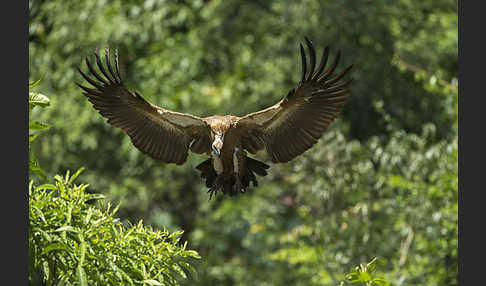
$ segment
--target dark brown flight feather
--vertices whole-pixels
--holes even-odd
[[[90,77],[78,68],[78,70],[85,80],[95,88],[90,88],[77,84],[85,91],[84,94],[101,115],[105,117],[110,124],[121,129],[127,133],[136,147],[145,154],[155,159],[170,163],[182,164],[186,161],[190,144],[195,139],[207,144],[198,143],[196,152],[201,153],[210,151],[209,138],[209,126],[201,118],[187,114],[175,112],[158,107],[146,101],[140,94],[131,92],[126,88],[120,75],[118,63],[118,53],[115,49],[115,71],[111,65],[107,48],[105,54],[105,60],[106,70],[97,49],[95,53],[96,65],[101,73],[97,72],[87,57],[85,59],[89,72],[95,79]]]
[[[78,68],[81,75],[93,88],[78,84],[95,109],[113,126],[121,129],[128,134],[133,144],[142,152],[155,159],[170,163],[182,164],[186,161],[189,149],[194,153],[211,155],[214,134],[225,134],[223,148],[217,151],[219,158],[212,157],[195,167],[201,172],[201,177],[205,179],[211,197],[217,190],[221,190],[226,194],[235,195],[247,188],[251,181],[255,187],[257,183],[255,174],[265,177],[269,165],[251,158],[241,148],[252,154],[265,149],[273,163],[287,162],[311,148],[328,128],[341,111],[349,96],[349,86],[352,79],[343,80],[351,69],[352,64],[335,75],[342,52],[338,51],[330,67],[326,70],[329,57],[329,47],[325,47],[317,67],[316,53],[312,42],[305,36],[305,43],[309,57],[309,64],[304,46],[300,44],[302,67],[299,84],[290,90],[284,98],[271,107],[240,117],[230,115],[220,116],[216,115],[202,118],[188,114],[171,111],[154,105],[145,100],[139,93],[128,91],[120,74],[118,52],[115,48],[114,58],[115,68],[111,65],[109,48],[105,48],[104,63],[97,48],[94,53],[95,66],[86,58],[87,74]],[[216,166],[214,160],[219,160]]]
[[[339,63],[341,51],[338,51],[333,63],[329,69],[324,72],[329,53],[329,47],[325,48],[319,65],[315,73],[316,54],[312,42],[306,37],[306,43],[310,56],[310,67],[308,71],[304,46],[300,45],[302,64],[301,80],[298,86],[290,91],[287,96],[276,104],[266,109],[246,115],[239,120],[237,124],[240,128],[253,131],[265,143],[258,145],[261,151],[264,147],[274,163],[287,162],[306,151],[314,145],[339,114],[349,95],[349,86],[351,79],[344,82],[339,82],[351,70],[352,65],[346,68],[336,77],[329,79],[333,74]],[[256,153],[255,142],[251,142],[252,138],[248,137],[242,144],[249,152]]]

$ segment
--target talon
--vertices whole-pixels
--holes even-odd
[[[218,186],[214,185],[209,189],[208,194],[209,192],[209,199],[210,201],[213,196],[217,191],[217,187]]]
[[[221,185],[220,181],[222,180],[222,176],[220,175],[218,175],[210,189],[209,189],[207,193],[209,193],[209,197],[208,201],[211,200],[211,199],[216,192],[220,189]]]
[[[214,185],[208,190],[209,196],[208,202],[209,201],[210,201],[213,196],[217,191],[217,187],[218,186]]]
[[[240,180],[238,179],[237,179],[233,187],[233,190],[236,192],[240,191],[238,192],[244,193],[245,191],[245,190]]]

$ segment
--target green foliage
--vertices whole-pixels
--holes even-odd
[[[320,1],[316,0],[292,1],[277,0],[267,1],[220,0],[202,1],[104,1],[86,0],[62,2],[47,0],[29,2],[29,65],[32,79],[42,78],[40,85],[55,104],[37,115],[39,122],[48,122],[56,127],[48,130],[50,136],[32,146],[50,176],[80,165],[87,166],[84,178],[92,191],[105,194],[110,200],[121,201],[119,217],[133,221],[141,219],[150,226],[174,230],[185,229],[182,240],[188,240],[204,259],[197,266],[200,285],[336,285],[345,279],[344,272],[377,255],[378,275],[393,285],[457,285],[457,85],[457,0]],[[343,52],[341,67],[354,62],[352,96],[339,118],[317,144],[302,156],[286,164],[272,165],[268,176],[259,180],[260,186],[237,198],[220,197],[208,203],[204,185],[194,167],[206,158],[192,154],[185,165],[162,164],[141,154],[121,131],[110,127],[90,105],[74,82],[83,80],[74,69],[99,45],[119,49],[121,71],[129,87],[138,91],[152,103],[174,110],[202,116],[231,113],[240,115],[267,107],[281,99],[299,80],[300,62],[297,44],[309,35],[320,54],[325,45],[330,45],[332,55],[340,48]],[[258,154],[258,159],[266,160],[266,155]]]
[[[100,201],[105,196],[87,192],[87,184],[75,185],[74,181],[85,168],[81,168],[71,176],[69,170],[64,177],[56,175],[53,182],[35,186],[32,179],[29,185],[29,280],[32,284],[61,285],[179,285],[179,280],[197,274],[192,264],[194,259],[201,258],[196,251],[186,249],[187,242],[180,247],[181,231],[171,233],[166,230],[160,231],[143,225],[141,219],[137,225],[124,224],[115,216],[119,206],[112,208],[111,204]],[[37,106],[46,107],[49,103],[49,98],[39,93],[29,92],[29,114]],[[29,146],[39,133],[50,126],[34,121],[29,122]],[[44,179],[48,180],[38,163],[32,150],[29,148],[31,159],[29,163],[29,170]],[[36,84],[30,84],[30,88]]]
[[[251,285],[256,281],[271,281],[277,285],[335,285],[350,267],[376,254],[381,255],[379,262],[383,263],[380,276],[394,285],[457,285],[457,141],[427,144],[435,135],[431,126],[427,126],[420,136],[399,132],[393,134],[391,141],[375,138],[364,144],[354,141],[347,141],[339,131],[331,131],[323,137],[314,152],[307,152],[292,164],[280,167],[273,166],[270,182],[254,191],[253,196],[247,196],[232,200],[224,200],[208,214],[199,220],[199,225],[190,241],[200,246],[199,252],[207,262],[198,267],[203,273],[214,273],[202,278],[205,285],[237,282],[241,285]],[[226,258],[224,266],[218,264],[222,257]],[[231,253],[226,246],[231,244]]]
[[[29,155],[29,171],[35,174],[46,181],[47,178],[44,172],[41,167],[40,167],[35,154],[31,147],[31,143],[35,140],[42,130],[43,131],[49,129],[50,125],[40,122],[31,120],[31,115],[32,111],[36,106],[43,107],[49,106],[50,102],[49,98],[42,94],[37,92],[29,92]],[[41,80],[36,81],[36,82],[29,84],[29,90],[37,85]]]
[[[110,203],[105,204],[99,201],[104,195],[86,193],[87,184],[77,185],[73,182],[84,169],[80,169],[70,177],[69,171],[64,177],[56,175],[54,184],[44,184],[36,187],[32,181],[29,186],[29,279],[34,283],[38,283],[37,279],[41,279],[49,285],[70,285],[76,283],[80,285],[179,285],[178,277],[187,278],[188,274],[192,275],[196,273],[190,262],[190,258],[200,258],[196,251],[186,249],[186,245],[178,246],[181,232],[158,231],[143,225],[141,220],[138,224],[126,226],[115,215],[119,207],[112,208]],[[95,200],[98,205],[92,205]]]
[[[365,286],[371,286],[375,285],[380,286],[388,286],[389,284],[385,279],[374,276],[375,272],[376,264],[376,257],[369,262],[365,265],[361,263],[359,266],[355,267],[355,271],[350,273],[346,275],[346,280],[353,284],[358,283]],[[340,285],[346,285],[342,281]]]

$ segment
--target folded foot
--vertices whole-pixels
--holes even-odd
[[[239,192],[245,193],[245,189],[240,179],[236,179],[235,184],[233,186],[233,190],[235,194]]]
[[[208,191],[207,193],[209,193],[209,199],[207,200],[211,200],[212,196],[215,195],[215,194],[218,190],[222,188],[222,184],[221,183],[223,178],[221,174],[219,175],[218,175],[214,181],[212,186],[211,187]]]

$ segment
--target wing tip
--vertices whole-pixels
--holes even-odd
[[[307,61],[305,53],[305,50],[302,44],[303,43],[299,43],[301,55],[302,65],[302,73],[300,82],[303,83],[304,83],[306,79],[307,67]]]

